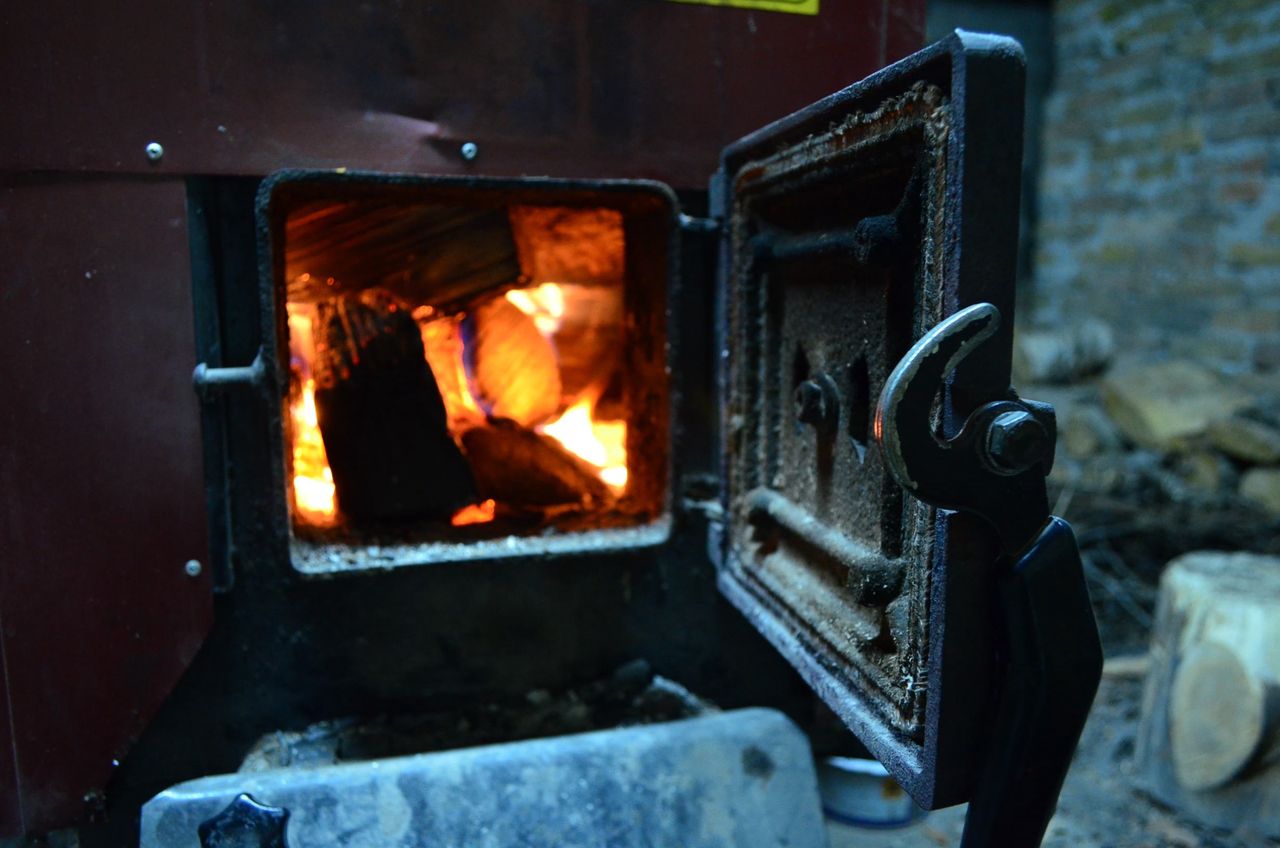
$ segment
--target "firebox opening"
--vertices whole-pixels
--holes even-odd
[[[664,324],[670,204],[650,187],[631,192],[481,187],[452,184],[373,184],[354,182],[285,183],[273,193],[271,218],[275,232],[281,356],[289,376],[283,400],[286,492],[296,557],[359,562],[366,551],[404,561],[460,558],[459,543],[481,548],[462,557],[511,554],[511,537],[524,537],[517,551],[529,551],[532,539],[602,533],[653,525],[663,518],[667,496],[668,418]]]

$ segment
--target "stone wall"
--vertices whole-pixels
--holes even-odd
[[[1033,285],[1024,315],[1040,326],[1097,316],[1115,328],[1122,352],[1193,359],[1227,373],[1280,368],[1280,67],[1280,4],[1270,0],[1061,0],[1054,7],[1054,85],[1046,104]]]

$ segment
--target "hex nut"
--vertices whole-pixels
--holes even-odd
[[[1029,412],[1019,410],[1001,413],[992,420],[987,433],[986,450],[988,461],[999,472],[1009,474],[1021,473],[1044,459],[1049,435],[1043,425]]]

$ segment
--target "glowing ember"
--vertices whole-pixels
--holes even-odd
[[[322,525],[332,523],[336,516],[335,488],[318,424],[314,395],[315,381],[309,378],[303,382],[299,398],[290,409],[293,435],[292,451],[293,461],[293,491],[297,510],[309,523]]]
[[[496,509],[496,502],[492,499],[488,499],[480,503],[465,506],[453,515],[450,522],[452,526],[462,526],[490,522],[494,520]]]
[[[626,421],[596,421],[592,419],[593,402],[587,398],[575,404],[556,420],[536,429],[542,433],[555,439],[568,450],[599,469],[599,476],[617,495],[625,490],[627,481],[626,446]]]

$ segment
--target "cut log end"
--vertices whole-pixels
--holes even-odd
[[[1178,782],[1189,791],[1205,791],[1225,785],[1244,769],[1264,739],[1267,725],[1267,695],[1265,685],[1250,673],[1234,650],[1219,643],[1207,642],[1195,646],[1184,656],[1173,680],[1170,707],[1170,731],[1171,755]]]

